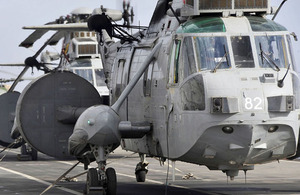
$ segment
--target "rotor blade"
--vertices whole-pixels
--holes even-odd
[[[18,75],[14,73],[0,69],[0,73],[3,73],[7,75],[12,75],[13,77],[17,77]],[[25,66],[24,64],[23,66]],[[14,78],[14,80],[15,80],[15,79]]]
[[[53,24],[38,26],[27,26],[22,28],[25,29],[30,29],[35,30],[39,29],[48,30],[67,31],[89,31],[87,23],[69,23],[67,24]]]
[[[53,38],[50,42],[49,45],[55,45],[64,37],[66,32],[64,31],[60,31],[56,34],[55,38],[54,36]]]
[[[57,32],[50,37],[44,44],[36,53],[33,57],[32,55],[32,58],[36,59],[37,57],[44,49],[52,40],[55,36],[56,37],[59,32],[59,31]],[[17,84],[23,76],[27,70],[28,70],[30,66],[25,66],[25,67],[16,79],[9,90],[9,92],[12,92],[16,86]],[[26,60],[25,61],[26,63]]]
[[[53,39],[54,38],[58,35],[57,34],[61,33],[59,31],[57,32],[50,37],[44,44],[36,53],[33,57],[33,58],[37,58],[37,57],[45,48]]]
[[[13,82],[15,79],[2,79],[1,77],[0,82],[1,83]]]
[[[24,66],[23,67],[26,65],[23,63],[17,63],[13,64],[0,64],[0,66],[9,67],[13,67],[18,66],[16,67],[20,66]]]
[[[48,30],[45,30],[39,29],[37,30],[36,30],[27,37],[19,46],[22,47],[28,48],[32,46],[36,40],[40,39],[44,34],[48,32]]]
[[[129,26],[129,27],[129,28],[134,29],[148,29],[148,27],[146,26],[134,26],[136,25],[132,26],[133,25]],[[113,27],[120,27],[125,28],[126,27],[127,29],[128,26],[124,25],[113,24]]]
[[[12,92],[16,86],[18,82],[19,82],[22,77],[26,72],[29,68],[29,66],[26,66],[19,75],[14,82],[8,91],[8,92]]]

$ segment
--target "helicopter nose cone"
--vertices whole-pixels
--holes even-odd
[[[88,135],[86,131],[79,129],[77,129],[69,138],[69,153],[74,156],[79,156],[84,153],[84,149],[86,148],[87,144]]]
[[[85,147],[89,144],[100,146],[106,146],[115,144],[119,144],[121,137],[119,132],[118,127],[120,120],[119,116],[115,113],[113,109],[108,106],[101,105],[99,106],[94,106],[89,108],[81,114],[77,121],[72,134],[69,139],[69,150],[70,154],[77,155],[82,153]]]

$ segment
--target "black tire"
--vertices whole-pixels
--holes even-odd
[[[145,182],[146,178],[146,172],[147,174],[146,170],[139,170],[141,171],[137,171],[136,174],[136,181],[139,182]]]
[[[106,195],[116,195],[117,191],[117,179],[115,170],[112,168],[108,168],[106,171],[107,182],[106,183]]]
[[[37,161],[38,157],[38,151],[32,148],[31,149],[31,157],[33,161]]]
[[[23,144],[21,147],[21,155],[28,155],[27,148],[26,144]]]
[[[97,169],[93,168],[91,168],[88,170],[86,184],[86,189],[83,191],[87,193],[85,194],[90,194],[90,187],[95,187],[99,186],[99,182]]]

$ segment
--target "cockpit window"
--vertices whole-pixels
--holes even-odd
[[[248,36],[232,36],[231,39],[232,46],[234,58],[236,67],[239,68],[252,68],[255,66],[253,58],[252,48],[251,46],[250,37]]]
[[[287,68],[288,66],[287,55],[287,51],[285,45],[284,36],[269,36],[263,35],[265,36],[257,36],[255,37],[256,47],[257,53],[258,51],[259,61],[260,67],[264,68],[268,68],[269,67],[274,68],[274,66],[280,68]]]
[[[175,40],[173,46],[171,56],[170,63],[169,78],[169,82],[170,84],[174,84],[178,83],[179,71],[178,72],[179,66],[179,60],[180,52],[181,40]]]
[[[222,69],[226,69],[231,67],[228,51],[227,40],[226,42],[226,37],[194,37],[195,46],[198,64],[200,70],[211,70]]]
[[[75,69],[74,72],[78,75],[82,77],[88,81],[92,84],[93,84],[93,78],[92,69]]]
[[[106,80],[104,73],[104,70],[102,69],[97,69],[95,70],[96,80],[97,86],[106,86],[105,80]]]
[[[183,42],[183,48],[182,52],[183,54],[184,72],[184,78],[185,78],[191,74],[196,73],[197,71],[197,70],[194,53],[193,42],[192,37],[185,37],[184,41]]]
[[[70,67],[92,67],[92,63],[90,59],[80,59],[82,60],[78,60],[72,61],[70,65],[72,66]]]
[[[299,72],[300,73],[299,67],[297,67],[295,59],[294,52],[292,48],[292,44],[290,35],[286,35],[287,40],[288,44],[288,47],[291,58],[292,63],[294,71],[295,70],[300,76]]]

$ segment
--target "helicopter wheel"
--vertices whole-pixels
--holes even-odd
[[[117,179],[115,170],[112,168],[108,168],[106,171],[106,195],[116,195],[117,187]]]
[[[38,157],[38,151],[35,149],[31,148],[31,157],[33,161],[37,161]]]
[[[135,173],[136,177],[136,181],[139,182],[145,182],[146,178],[146,174],[147,174],[146,170],[141,170],[139,171],[138,171]]]
[[[38,151],[35,149],[29,146],[28,144],[24,143],[21,147],[21,154],[18,154],[19,161],[20,160],[28,160],[37,161],[38,159]]]
[[[148,162],[144,162],[144,158],[143,156],[145,155],[140,155],[141,158],[142,156],[141,161],[142,162],[139,162],[136,166],[135,173],[136,177],[136,181],[139,182],[145,182],[146,178],[146,174],[148,173],[147,165],[149,164]]]
[[[96,194],[95,190],[100,187],[99,182],[98,176],[98,172],[97,169],[93,168],[90,168],[87,173],[87,177],[86,184],[84,192],[84,194],[94,194],[94,193]]]

